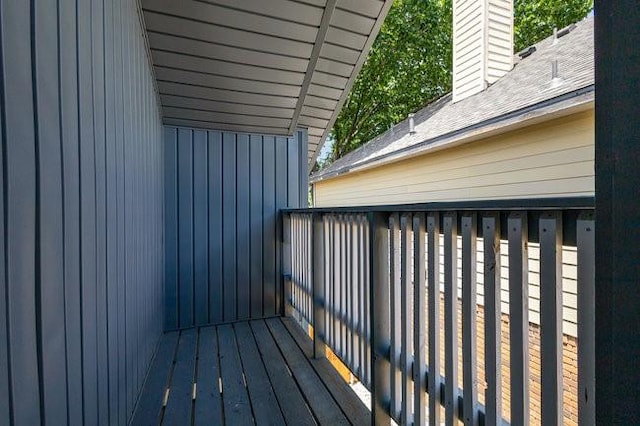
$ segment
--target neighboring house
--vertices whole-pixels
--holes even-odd
[[[512,21],[492,5],[492,1],[485,15],[454,20],[454,92],[434,102],[381,135],[311,176],[314,203],[316,207],[412,203],[452,201],[594,196],[594,71],[593,17],[586,18],[514,56],[511,43],[505,50],[505,42],[512,40]],[[577,423],[576,394],[577,293],[575,251],[566,247],[563,253],[563,301],[565,424]],[[539,404],[539,300],[538,248],[534,244],[530,248],[530,332],[533,405]],[[503,284],[503,320],[508,321],[508,294]],[[478,274],[478,303],[482,305],[483,284]],[[502,267],[505,278],[509,261],[503,253]],[[532,420],[536,421],[539,407],[532,407]],[[495,22],[504,34],[496,34]]]

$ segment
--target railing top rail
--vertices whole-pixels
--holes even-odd
[[[372,212],[409,212],[428,211],[432,212],[461,211],[506,211],[559,210],[595,210],[595,197],[563,197],[561,198],[517,199],[468,201],[454,202],[442,202],[407,204],[339,207],[329,207],[294,209],[282,209],[282,213],[359,213],[364,214]]]

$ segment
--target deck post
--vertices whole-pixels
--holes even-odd
[[[621,0],[617,1],[595,0],[595,79],[597,90],[595,113],[595,169],[596,207],[595,250],[595,371],[595,403],[596,425],[640,424],[640,405],[638,401],[638,384],[640,380],[640,370],[637,363],[640,350],[640,294],[637,287],[640,280],[640,243],[640,229],[638,215],[640,208],[640,171],[638,164],[640,157],[640,119],[640,11],[637,0]]]
[[[325,329],[325,267],[324,226],[324,221],[322,213],[314,213],[312,216],[312,228],[313,226],[312,243],[313,250],[312,254],[313,264],[313,272],[312,283],[313,293],[312,297],[313,303],[313,311],[312,316],[314,350],[312,355],[317,359],[326,356]]]
[[[292,291],[291,287],[292,283],[291,279],[292,275],[292,262],[291,243],[292,239],[291,224],[291,213],[282,213],[283,231],[283,238],[282,251],[284,291],[284,295],[283,299],[284,305],[284,315],[291,318],[294,314],[294,310],[292,304]]]
[[[372,425],[390,425],[390,419],[389,412],[391,396],[389,354],[390,356],[390,290],[389,267],[389,232],[388,223],[389,215],[385,213],[371,212],[368,216],[370,230],[369,234],[370,258],[369,264],[370,270],[370,291],[371,359],[372,378],[371,382],[372,400]]]

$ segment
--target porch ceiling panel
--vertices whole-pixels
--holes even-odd
[[[362,65],[392,2],[386,0],[142,0],[143,13],[152,61],[162,104],[165,124],[244,132],[256,132],[290,136],[298,126],[309,129],[308,165],[313,164]]]

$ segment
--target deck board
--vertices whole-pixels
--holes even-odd
[[[273,339],[264,321],[260,320],[251,322],[251,326],[253,331],[268,374],[283,412],[284,417],[287,424],[298,424],[302,426],[314,426],[316,423],[303,395],[290,372],[276,343]]]
[[[198,334],[196,329],[189,329],[181,333],[167,402],[167,406],[163,421],[163,425],[180,425],[191,424],[192,406],[192,395]]]
[[[288,424],[302,425],[329,424],[370,424],[370,415],[361,411],[362,405],[348,386],[343,382],[327,361],[310,359],[310,341],[294,322],[279,318],[196,328],[166,334],[162,337],[132,419],[132,425],[215,424],[239,425]]]
[[[276,397],[255,342],[251,328],[247,322],[242,322],[234,325],[236,336],[244,371],[251,404],[255,421],[257,425],[284,425],[285,423]]]
[[[225,417],[226,422],[235,425],[246,425],[253,424],[253,417],[251,411],[251,407],[247,391],[239,353],[238,352],[236,340],[232,325],[229,324],[218,327],[219,347],[221,369],[222,385],[222,394]]]
[[[165,390],[168,385],[179,336],[179,332],[170,332],[164,334],[161,339],[143,389],[133,418],[131,424],[133,426],[148,426],[157,425],[159,421],[162,408]]]
[[[216,327],[205,327],[200,329],[199,337],[200,336],[198,352],[198,364],[196,394],[194,413],[194,425],[199,426],[221,424],[223,423],[223,418],[221,402],[221,397],[219,389],[219,357]]]
[[[327,358],[312,359],[313,349],[313,344],[311,340],[305,336],[303,330],[290,318],[285,318],[281,320],[300,348],[309,359],[310,363],[344,413],[352,424],[371,424],[371,412],[360,399],[352,397],[353,392],[347,384],[331,364]]]
[[[307,358],[291,337],[289,333],[279,318],[267,319],[267,324],[275,340],[281,349],[285,359],[293,375],[296,377],[298,384],[307,398],[308,403],[317,419],[321,425],[345,425],[349,424],[347,419],[315,371],[309,363]]]

